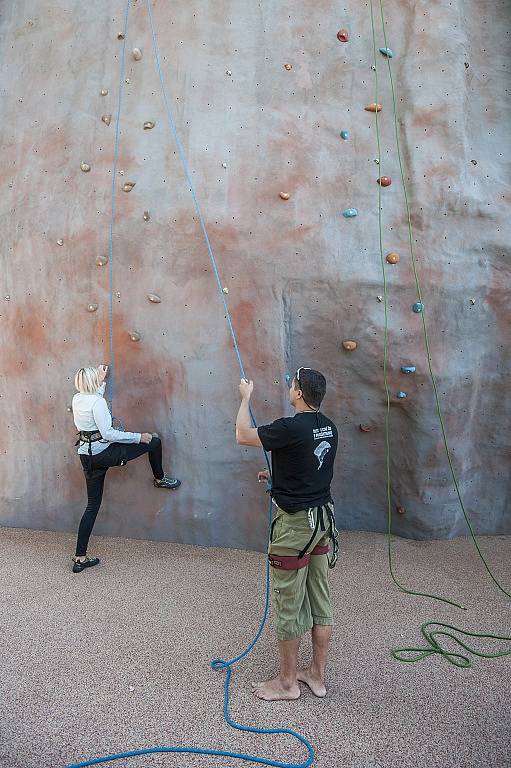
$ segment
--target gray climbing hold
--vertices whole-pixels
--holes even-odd
[[[401,366],[401,372],[404,374],[412,374],[416,372],[416,366]]]
[[[383,302],[383,296],[379,295],[376,297],[379,303]]]
[[[122,186],[123,191],[128,193],[135,187],[136,183],[134,182],[127,182]]]
[[[143,218],[146,222],[150,220],[150,215],[149,211],[144,211]]]
[[[161,299],[158,295],[150,293],[150,294],[147,295],[148,300],[153,303],[161,303]]]
[[[57,245],[62,246],[64,245],[64,241],[63,239],[59,239],[55,242],[57,242]]]
[[[346,218],[352,218],[357,216],[359,211],[355,208],[346,208],[342,213],[343,217]]]
[[[424,304],[421,302],[415,302],[412,307],[412,311],[417,314],[419,314],[423,312],[424,308]]]
[[[155,126],[155,122],[153,121],[146,121],[143,126],[144,130],[150,130],[154,128]]]
[[[230,70],[226,70],[226,75],[230,76],[232,75],[232,71]]]
[[[87,311],[91,313],[96,311],[98,308],[98,304],[96,303],[90,303],[87,307]]]
[[[91,166],[88,164],[84,162],[81,162],[80,167],[83,172],[88,172],[91,170]]]
[[[407,393],[403,391],[399,391],[396,396],[397,396],[398,399],[404,399],[407,397]]]
[[[371,65],[371,70],[376,72],[376,67],[375,65]]]
[[[125,37],[124,33],[123,32],[119,32],[117,35],[117,39],[119,40],[123,40]]]
[[[103,115],[101,119],[107,126],[110,126],[112,117],[111,113],[107,115]]]
[[[229,293],[229,289],[227,287],[223,287],[222,292],[227,295]]]
[[[139,332],[137,331],[133,331],[129,332],[129,334],[130,339],[134,342],[137,342],[141,340],[141,336]]]
[[[96,259],[96,265],[99,266],[105,266],[108,262],[108,256],[104,255],[98,255]]]
[[[116,292],[116,296],[119,300],[121,297],[121,292],[119,291]]]
[[[340,135],[343,140],[348,140],[349,136],[349,132],[346,130],[341,130]]]
[[[388,58],[392,58],[394,54],[393,55],[393,51],[389,48],[387,47],[383,47],[379,49],[379,50],[381,54]]]
[[[138,48],[135,47],[132,52],[133,59],[136,61],[140,61],[142,58],[142,51]]]
[[[476,303],[476,299],[474,298],[470,298],[470,301],[471,305],[475,305]]]
[[[101,96],[105,96],[108,95],[108,90],[106,89],[101,89],[100,94]]]

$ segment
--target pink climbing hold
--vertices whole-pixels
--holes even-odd
[[[338,31],[337,35],[337,39],[341,42],[348,42],[349,40],[349,34],[348,30],[344,29],[342,29]]]
[[[382,176],[377,179],[377,183],[381,185],[379,186],[386,187],[390,186],[392,182],[390,177],[386,176]]]

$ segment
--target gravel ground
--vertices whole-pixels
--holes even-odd
[[[5,768],[63,768],[66,764],[109,753],[157,745],[190,745],[238,750],[296,764],[305,759],[303,749],[287,736],[256,736],[234,732],[222,722],[222,673],[209,669],[210,658],[229,658],[249,643],[257,626],[263,599],[264,556],[256,553],[112,538],[93,538],[91,551],[102,558],[101,567],[73,575],[70,564],[74,535],[0,528],[0,585],[2,669],[0,680],[0,767]],[[419,642],[419,627],[425,620],[442,620],[468,629],[511,635],[511,603],[491,583],[468,540],[433,542],[395,540],[396,572],[406,585],[451,596],[467,605],[467,612],[399,592],[388,578],[385,538],[378,534],[346,533],[342,535],[342,557],[332,577],[336,624],[328,675],[329,697],[316,700],[306,688],[297,702],[268,704],[251,698],[250,681],[274,675],[278,667],[271,627],[232,678],[232,714],[240,723],[296,728],[314,743],[319,768],[504,768],[511,765],[510,657],[493,660],[475,659],[473,669],[456,669],[437,656],[410,666],[391,659],[390,647]],[[108,763],[119,768],[138,768],[242,765],[236,761],[194,756],[154,755]],[[482,538],[482,545],[500,580],[511,589],[511,537]],[[301,651],[305,663],[311,650],[306,640]]]

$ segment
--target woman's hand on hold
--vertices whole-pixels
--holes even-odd
[[[149,444],[151,441],[153,437],[154,436],[150,433],[142,433],[141,438],[141,443]]]
[[[97,367],[98,372],[98,376],[100,384],[102,384],[106,378],[108,371],[108,365],[102,364]]]
[[[259,472],[258,473],[258,482],[268,482],[270,478],[270,474],[268,470],[263,470]]]
[[[253,381],[249,381],[243,378],[240,383],[239,388],[241,399],[249,401],[252,394],[254,385]]]

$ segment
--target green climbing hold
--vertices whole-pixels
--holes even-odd
[[[392,58],[394,54],[393,55],[393,51],[389,48],[387,47],[383,47],[378,50],[387,58]]]
[[[340,136],[343,140],[347,140],[349,137],[349,132],[346,130],[341,130],[340,135]]]
[[[419,314],[423,312],[424,308],[424,304],[421,302],[415,302],[417,303],[413,304],[412,309],[414,313]]]

